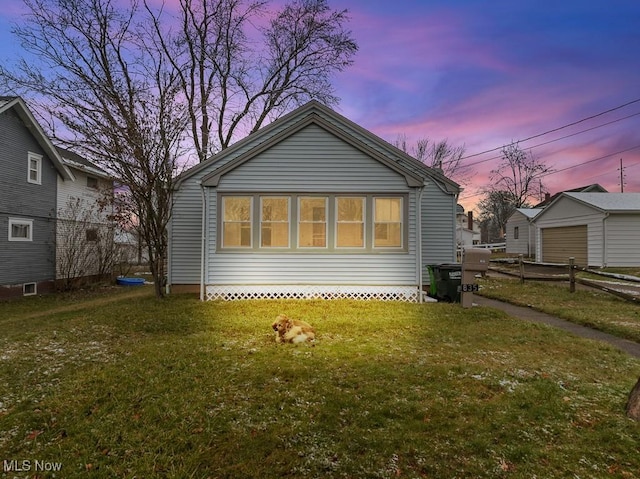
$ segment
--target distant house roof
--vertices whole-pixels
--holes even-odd
[[[68,180],[74,179],[71,174],[64,164],[63,159],[33,115],[22,98],[15,96],[0,96],[0,114],[10,110],[14,109],[16,113],[33,135],[40,146],[51,160],[54,166],[63,179]]]
[[[517,208],[516,210],[525,216],[529,219],[533,218],[543,210],[543,208]]]
[[[640,193],[573,193],[569,192],[563,194],[568,197],[572,198],[582,203],[596,208],[604,212],[613,213],[640,213]]]
[[[63,163],[68,167],[83,171],[90,174],[104,178],[110,178],[109,174],[104,170],[80,155],[72,151],[57,146],[56,148],[63,160]]]
[[[534,206],[534,208],[542,208],[552,203],[560,194],[564,193],[573,192],[596,193],[606,193],[608,192],[605,188],[598,184],[593,184],[584,186],[559,192],[552,196],[547,196],[544,201]]]

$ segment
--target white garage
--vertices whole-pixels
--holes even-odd
[[[534,219],[537,235],[536,259],[543,262],[558,263],[567,263],[570,257],[574,257],[578,266],[611,267],[631,267],[640,265],[640,193],[562,193]]]

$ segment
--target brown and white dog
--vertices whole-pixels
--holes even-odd
[[[275,333],[277,343],[287,342],[294,343],[299,343],[307,341],[311,341],[315,339],[315,332],[313,327],[309,324],[301,320],[292,319],[281,313],[271,325]]]

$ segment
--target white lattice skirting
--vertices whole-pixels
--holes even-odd
[[[206,300],[222,300],[226,301],[257,299],[339,299],[366,300],[419,302],[421,291],[415,286],[357,286],[335,285],[207,285],[206,290]]]

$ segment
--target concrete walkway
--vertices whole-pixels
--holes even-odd
[[[640,358],[640,343],[620,338],[616,336],[570,322],[535,310],[531,308],[517,306],[504,302],[475,295],[474,298],[474,303],[480,306],[490,307],[504,311],[511,316],[532,322],[541,323],[565,330],[577,336],[605,342],[637,358]]]

